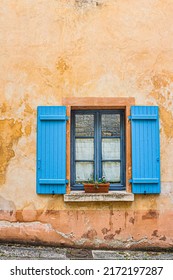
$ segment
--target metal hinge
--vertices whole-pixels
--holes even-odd
[[[41,167],[41,159],[38,159],[38,164],[37,162],[38,166],[38,169],[42,168]]]

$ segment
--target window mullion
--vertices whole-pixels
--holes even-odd
[[[102,148],[101,150],[102,145],[101,130],[101,114],[99,111],[97,114],[97,136],[98,134],[97,138],[98,136],[97,145],[97,177],[98,177],[97,179],[101,178],[102,174],[102,161],[101,163],[102,157]]]
[[[71,133],[71,140],[73,153],[71,153],[71,170],[73,170],[73,172],[71,174],[71,181],[72,185],[75,184],[75,178],[76,170],[75,159],[76,161],[75,152],[76,154],[75,149],[75,133],[76,135],[75,128],[75,114],[76,113],[72,112],[72,118],[71,122],[72,130],[73,133]]]
[[[125,150],[125,145],[124,147],[125,139],[124,141],[125,136],[124,121],[124,115],[122,112],[120,115],[120,133],[121,137],[120,144],[120,152],[121,164],[120,173],[121,183],[122,185],[125,184],[125,161],[124,163],[125,154],[124,156]]]
[[[98,141],[97,132],[97,113],[95,113],[94,116],[94,180],[96,180],[97,174],[97,139]]]

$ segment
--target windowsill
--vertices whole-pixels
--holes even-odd
[[[108,193],[86,193],[83,191],[71,191],[70,194],[65,194],[64,197],[64,201],[67,202],[92,202],[92,201],[97,202],[104,201],[102,202],[121,201],[134,201],[134,195],[133,193],[129,193],[125,191],[111,191]]]

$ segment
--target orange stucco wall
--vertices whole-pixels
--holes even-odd
[[[0,87],[0,240],[38,242],[46,242],[50,244],[115,248],[127,248],[150,247],[173,248],[173,167],[173,38],[172,20],[173,8],[173,2],[169,0],[130,0],[68,0],[43,0],[39,1],[29,0],[0,0],[0,24],[1,56],[0,73],[1,80]],[[136,105],[158,105],[160,110],[161,170],[161,194],[146,196],[135,195],[135,202],[119,202],[65,203],[62,196],[36,195],[35,177],[36,141],[36,109],[38,105],[64,105],[64,98],[79,98],[100,97],[120,98],[127,97],[134,98]]]

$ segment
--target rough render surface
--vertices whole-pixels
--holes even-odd
[[[0,88],[0,236],[1,240],[11,240],[41,242],[79,246],[112,247],[163,247],[172,248],[173,225],[172,220],[173,192],[173,112],[173,33],[172,24],[173,2],[169,0],[140,0],[125,1],[117,0],[72,0],[68,1],[62,0],[20,1],[0,0],[1,51]],[[37,196],[35,190],[36,121],[36,106],[41,105],[61,105],[63,97],[135,97],[137,105],[160,105],[161,165],[162,191],[161,195],[151,196],[135,196],[135,202],[83,203],[64,203],[62,196]]]

